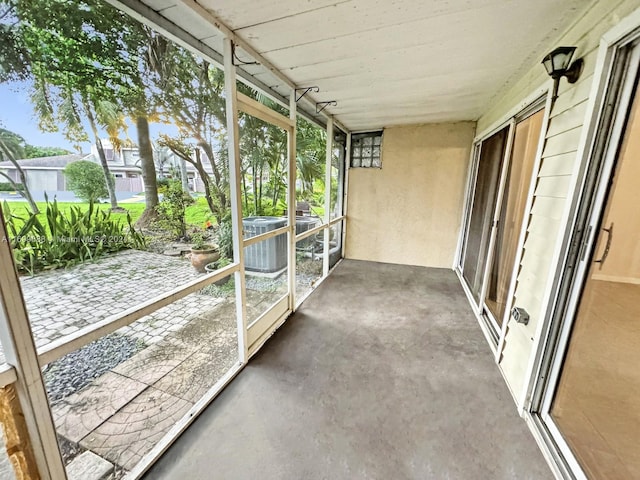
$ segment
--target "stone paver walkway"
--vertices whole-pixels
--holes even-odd
[[[69,335],[86,326],[104,319],[169,291],[201,275],[195,271],[187,260],[134,250],[128,250],[104,257],[93,263],[87,263],[64,270],[56,270],[31,277],[21,277],[21,284],[36,344],[39,348],[65,335]],[[203,296],[200,300],[207,305],[199,305],[184,300],[152,314],[121,332],[128,333],[147,344],[152,344],[162,339],[170,329],[184,324],[184,318],[176,318],[176,312],[190,313],[217,303],[218,299]],[[0,362],[5,361],[0,349]]]
[[[191,315],[185,326],[96,379],[89,386],[53,405],[53,412],[58,434],[129,471],[221,377],[238,360],[235,309],[233,300],[224,300],[213,309],[203,310]]]
[[[58,433],[125,468],[130,467],[152,446],[195,401],[194,396],[205,391],[237,360],[237,343],[234,301],[207,295],[191,294],[121,329],[117,333],[140,340],[147,348],[117,367],[93,381],[89,386],[57,403],[53,407]],[[21,278],[21,284],[36,344],[40,347],[89,325],[167,292],[199,276],[187,260],[140,251],[130,250],[101,258],[96,262]],[[0,478],[14,478],[0,434]],[[126,440],[133,448],[126,448],[115,439],[122,439],[122,424],[116,436],[109,426],[119,422],[128,426]],[[184,382],[191,370],[184,372],[188,365],[193,368],[192,382]],[[146,417],[142,428],[134,419]],[[0,362],[5,360],[0,346]],[[199,369],[194,365],[198,359],[201,364]],[[152,383],[161,381],[158,389]],[[83,440],[91,432],[93,437]]]
[[[64,271],[54,271],[32,277],[22,277],[21,282],[37,346],[45,344],[62,336],[70,334],[89,324],[97,322],[169,291],[200,276],[186,259],[169,257],[153,253],[134,250],[128,250],[112,255],[106,256],[93,263],[86,263]],[[156,332],[149,330],[149,339]]]
[[[58,433],[68,440],[105,458],[122,469],[130,470],[157,442],[237,361],[237,327],[234,295],[223,299],[203,292],[189,295],[119,330],[120,334],[140,340],[144,348],[132,357],[101,375],[79,391],[53,403],[52,409]],[[21,278],[22,287],[36,344],[40,347],[94,323],[172,290],[201,275],[184,259],[131,250],[104,257],[93,263]],[[253,279],[247,283],[247,312],[250,319],[255,319],[287,291],[286,276],[272,281]],[[2,446],[0,440],[0,470],[9,466],[3,464]]]

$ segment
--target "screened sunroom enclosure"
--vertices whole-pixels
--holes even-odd
[[[159,255],[134,251],[103,264],[99,261],[72,283],[54,274],[31,279],[19,278],[14,269],[9,239],[15,236],[2,225],[2,296],[4,300],[2,320],[4,419],[26,417],[26,423],[8,424],[7,447],[22,475],[56,479],[80,475],[72,462],[79,452],[91,452],[116,467],[114,476],[139,476],[214,398],[342,259],[344,226],[345,166],[349,136],[330,118],[306,114],[308,121],[297,116],[297,105],[304,93],[292,88],[286,104],[271,92],[266,104],[238,91],[235,61],[244,53],[228,37],[223,44],[220,68],[224,71],[224,95],[227,124],[224,129],[228,164],[222,171],[228,178],[233,246],[232,262],[199,276],[184,269],[182,265]],[[304,172],[296,169],[296,123],[306,122],[306,131],[322,129],[325,148],[315,160],[322,179],[308,191],[300,188]],[[65,364],[84,360],[83,352],[105,348],[131,349],[130,353],[93,373],[83,384],[61,392],[55,384],[66,381],[58,374]],[[273,193],[273,207],[270,217],[250,208],[259,191]],[[139,268],[149,271],[156,281],[130,275],[127,282],[119,282],[112,271]],[[55,321],[45,310],[62,303],[79,314],[57,316],[56,323],[42,329],[41,313],[46,324]],[[265,151],[268,144],[273,160],[257,169],[251,161]],[[1,475],[14,475],[3,453]],[[99,278],[109,278],[106,292],[99,292]],[[133,290],[125,294],[116,293],[118,289]]]
[[[0,476],[50,479],[81,478],[85,460],[115,479],[194,477],[337,478],[378,477],[607,478],[639,478],[638,443],[637,304],[636,147],[640,18],[639,0],[508,2],[369,2],[365,0],[260,2],[223,0],[106,0],[123,31],[108,33],[123,41],[132,21],[175,54],[151,72],[182,117],[168,118],[184,138],[196,138],[198,147],[184,152],[209,179],[210,207],[230,206],[215,222],[229,227],[227,262],[211,262],[204,273],[196,272],[175,253],[133,247],[81,265],[29,275],[16,269],[10,241],[0,241],[1,414],[8,460],[0,456]],[[565,71],[551,76],[539,62],[558,47],[573,47]],[[169,73],[180,63],[192,77],[207,78],[216,94],[198,103],[198,84]],[[6,240],[15,237],[16,210],[12,204],[0,234]]]

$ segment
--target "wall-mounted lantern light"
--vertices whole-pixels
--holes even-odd
[[[584,63],[582,59],[578,59],[571,63],[572,57],[577,47],[558,47],[543,58],[542,63],[550,76],[554,81],[552,103],[557,98],[558,86],[561,77],[566,76],[568,83],[575,83],[578,79],[582,71]]]

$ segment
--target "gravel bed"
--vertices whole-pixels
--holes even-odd
[[[286,289],[286,285],[281,278],[273,279],[261,277],[256,277],[247,275],[245,282],[247,290],[257,291],[267,293],[275,293],[282,289]],[[232,295],[235,293],[233,285],[233,279],[224,287],[220,287],[213,285],[202,289],[199,293],[221,297]],[[306,284],[310,285],[318,279],[318,274],[310,274],[300,273],[295,276],[298,284]]]
[[[93,342],[47,365],[43,371],[43,375],[50,402],[53,404],[85,387],[93,380],[131,357],[145,347],[144,343],[117,333],[112,333]]]
[[[267,293],[276,293],[280,289],[287,289],[286,284],[283,283],[283,278],[281,277],[274,279],[253,276],[247,275],[245,278],[245,285],[248,290],[253,290],[262,292]]]

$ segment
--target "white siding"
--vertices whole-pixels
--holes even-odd
[[[597,1],[577,19],[575,24],[548,49],[561,45],[576,45],[578,49],[576,55],[585,59],[584,71],[578,82],[572,86],[562,79],[558,98],[551,113],[539,172],[517,282],[514,305],[524,307],[531,316],[529,324],[525,325],[509,322],[500,362],[501,367],[518,404],[522,404],[528,368],[540,321],[545,309],[547,284],[553,265],[554,250],[566,231],[562,220],[563,214],[568,206],[568,197],[577,179],[573,175],[576,165],[578,148],[586,118],[586,104],[592,86],[598,45],[601,37],[624,17],[640,6],[640,0]],[[550,86],[550,81],[541,64],[535,64],[531,70],[511,87],[495,96],[499,100],[478,120],[478,131],[481,132],[500,121],[526,98],[546,84]]]

